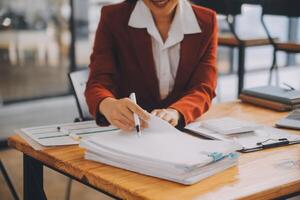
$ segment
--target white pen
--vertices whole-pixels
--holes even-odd
[[[135,113],[133,113],[134,121],[136,130],[139,137],[141,136],[141,129],[140,120],[137,114]],[[136,105],[137,101],[136,103],[136,97],[135,93],[131,93],[129,97],[130,97],[130,98]]]

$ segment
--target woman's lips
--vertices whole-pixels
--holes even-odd
[[[169,1],[170,0],[151,0],[151,1],[155,6],[160,7],[164,7]]]

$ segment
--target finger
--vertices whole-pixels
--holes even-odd
[[[158,112],[157,116],[160,118],[163,118],[166,114],[167,113],[163,111],[159,111],[161,112]]]
[[[134,126],[134,121],[133,114],[127,107],[123,107],[125,108],[120,109],[120,113],[127,119],[128,124],[131,124],[129,125]]]
[[[156,109],[152,111],[151,114],[156,115],[157,115],[157,114],[159,110],[157,109]]]
[[[127,119],[122,112],[120,108],[118,109],[113,111],[111,117],[110,116],[111,120],[118,120],[122,122],[124,124],[130,127],[131,125],[132,127],[134,123],[131,123],[131,120]]]
[[[127,126],[131,128],[135,127],[134,126],[134,122],[130,120],[125,116],[121,113],[120,112],[120,116],[119,114],[117,121],[118,120]]]
[[[178,123],[178,121],[174,119],[172,119],[171,118],[170,123],[172,126],[176,126]]]
[[[141,127],[144,128],[148,128],[149,127],[147,122],[146,122],[142,120],[141,121]]]
[[[177,124],[177,120],[173,118],[169,115],[167,115],[169,114],[165,115],[162,119],[166,121],[172,125],[172,126],[176,126]]]
[[[170,123],[172,119],[172,117],[170,115],[166,114],[161,118],[164,120]]]
[[[131,101],[130,102],[129,104],[128,102],[128,107],[132,112],[136,113],[139,117],[140,118],[144,120],[145,121],[149,120],[150,116],[149,117],[149,113],[148,113],[136,104]]]
[[[117,127],[122,130],[128,131],[132,130],[131,129],[120,121],[118,120],[112,120],[112,125],[113,125]]]

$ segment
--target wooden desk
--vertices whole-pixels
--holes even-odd
[[[207,199],[269,199],[299,192],[300,190],[300,145],[296,145],[277,148],[251,153],[242,154],[238,165],[223,172],[215,175],[191,186],[186,186],[147,176],[142,175],[95,162],[83,160],[84,150],[76,146],[61,147],[53,148],[41,151],[35,151],[22,139],[19,136],[15,135],[9,138],[9,145],[24,153],[24,189],[25,199],[35,199],[35,195],[39,195],[43,196],[42,181],[43,181],[42,170],[43,165],[47,166],[68,176],[72,177],[85,184],[116,197],[123,199],[150,199],[161,200],[168,199],[172,200]],[[213,106],[209,112],[203,117],[206,118],[229,116],[236,117],[261,123],[271,125],[280,118],[285,116],[288,113],[281,113],[236,102],[231,102]],[[300,134],[300,132],[291,131],[295,133]]]

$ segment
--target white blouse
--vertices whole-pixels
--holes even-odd
[[[176,75],[179,63],[180,55],[180,44],[184,37],[184,34],[189,34],[200,33],[201,29],[198,22],[191,5],[187,0],[179,0],[176,12],[168,33],[168,37],[164,43],[163,40],[156,26],[152,15],[149,9],[142,0],[138,0],[134,9],[130,17],[128,25],[135,28],[146,28],[148,33],[151,37],[152,41],[152,46],[153,56],[155,64],[156,72],[159,82],[160,96],[164,100],[173,89]]]

